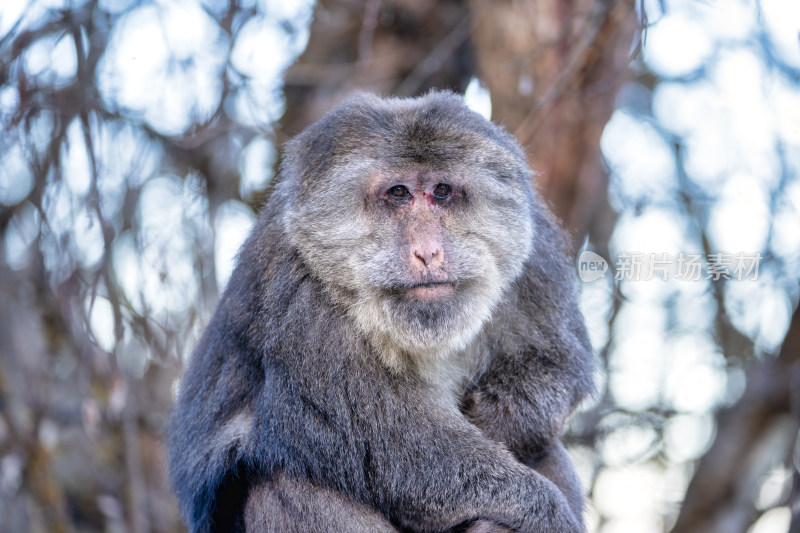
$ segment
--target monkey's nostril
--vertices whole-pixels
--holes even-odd
[[[429,268],[441,262],[441,253],[439,249],[436,249],[431,251],[426,251],[414,250],[413,255],[425,266]]]

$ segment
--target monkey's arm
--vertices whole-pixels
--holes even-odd
[[[581,532],[581,527],[562,492],[543,476],[517,461],[501,444],[488,439],[437,392],[404,377],[402,382],[363,360],[329,377],[338,384],[334,389],[328,380],[297,383],[290,374],[270,373],[273,382],[263,397],[264,403],[257,406],[253,440],[257,445],[254,455],[277,467],[285,478],[299,482],[290,489],[282,511],[284,517],[295,517],[294,505],[304,506],[314,486],[377,511],[397,527],[414,531],[442,531],[483,518],[525,532]],[[321,520],[320,528],[336,529],[339,524],[327,521],[319,506],[310,508]],[[274,491],[264,500],[273,504],[278,493]],[[360,505],[348,505],[345,509],[357,512]],[[356,519],[375,519],[363,514]],[[326,324],[335,328],[335,320]]]
[[[282,474],[254,486],[249,492],[243,516],[246,533],[288,532],[307,533],[326,533],[332,529],[344,533],[360,533],[368,531],[378,533],[395,533],[399,530],[381,513],[374,508],[346,497],[340,492],[313,484],[306,480],[292,479]],[[471,533],[508,533],[513,530],[486,519],[481,519],[467,524],[463,524],[451,530]],[[421,530],[429,530],[431,521],[425,524],[417,524]],[[557,465],[558,473],[553,478],[558,479],[564,471]]]
[[[553,385],[553,381],[535,382],[535,389],[541,396],[531,398],[517,391],[513,394],[501,386],[505,383],[501,380],[498,384],[488,383],[481,389],[472,390],[468,395],[465,404],[465,412],[471,421],[489,438],[506,444],[520,462],[530,467],[554,483],[563,494],[580,525],[575,531],[583,531],[584,498],[581,486],[571,461],[559,438],[564,418],[571,408],[566,398],[559,398],[559,391],[547,390]],[[494,530],[491,524],[478,523],[469,529],[469,533],[506,531],[502,528]],[[532,402],[550,402],[553,413],[549,419],[546,408]]]
[[[379,404],[367,419],[362,418],[359,423],[367,422],[357,434],[371,437],[361,466],[367,470],[373,504],[387,514],[396,525],[416,531],[441,531],[479,519],[485,519],[520,531],[543,532],[577,532],[582,530],[579,520],[571,511],[568,501],[553,483],[535,471],[522,465],[499,443],[489,440],[453,408],[442,405],[436,395],[419,394],[412,389],[400,388],[400,398],[394,396]]]
[[[397,533],[397,529],[377,510],[362,503],[353,500],[334,490],[314,485],[310,482],[293,479],[281,474],[256,485],[250,490],[244,512],[245,532],[250,533],[267,533],[271,532],[292,533],[327,533],[333,530],[342,533]]]
[[[591,354],[587,341],[583,342],[578,336],[563,342],[550,342],[542,346],[520,346],[507,351],[501,349],[494,353],[487,369],[467,390],[462,400],[462,409],[466,417],[491,439],[506,444],[519,460],[528,465],[535,457],[560,446],[559,441],[565,420],[578,404],[593,388]],[[583,324],[577,326],[583,332]]]
[[[580,484],[569,456],[561,443],[557,441],[547,452],[528,463],[529,466],[554,483],[567,499],[571,508],[577,519],[581,521],[581,531],[583,531],[582,516],[584,509],[584,499]],[[510,529],[496,524],[487,520],[479,520],[468,527],[465,533],[510,533]]]
[[[590,365],[567,364],[576,362],[571,358],[581,356],[572,354],[560,360],[558,352],[553,352],[549,355],[534,351],[529,353],[517,354],[495,353],[488,369],[467,393],[463,402],[464,413],[489,439],[506,444],[520,462],[529,466],[553,482],[566,497],[575,516],[582,522],[584,500],[580,484],[571,461],[559,439],[566,419],[577,403],[590,389]]]
[[[338,492],[282,475],[278,475],[257,485],[250,490],[244,512],[245,531],[249,533],[287,532],[308,533],[327,533],[334,526],[340,533],[361,533],[367,531],[377,533],[398,533],[397,529],[376,509],[350,499]],[[574,473],[563,449],[559,444],[560,449],[542,459],[533,468],[555,483],[566,496],[573,510],[579,510],[582,500],[578,482],[574,479]],[[511,533],[510,528],[482,519],[454,529],[468,533]]]
[[[584,510],[584,498],[580,482],[567,452],[563,445],[560,441],[556,441],[546,453],[530,466],[555,484],[564,494],[572,509],[581,518]]]

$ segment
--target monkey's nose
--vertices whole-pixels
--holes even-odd
[[[413,250],[413,255],[416,260],[424,265],[427,269],[436,268],[442,266],[443,260],[443,255],[439,248],[431,248],[427,249],[423,248],[417,248]]]

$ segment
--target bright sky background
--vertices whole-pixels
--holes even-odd
[[[668,0],[644,0],[650,23],[642,56],[647,67],[664,79],[653,91],[633,83],[622,91],[619,107],[606,127],[600,144],[611,173],[610,200],[620,218],[610,244],[612,258],[623,252],[690,253],[702,249],[695,230],[676,194],[680,183],[673,141],[684,143],[681,160],[688,180],[705,198],[696,208],[707,218],[713,251],[771,252],[783,260],[783,271],[762,262],[758,280],[726,283],[727,311],[736,326],[755,340],[758,351],[773,352],[782,340],[799,296],[800,250],[800,91],[781,72],[766,65],[758,41],[764,28],[774,56],[793,68],[800,69],[800,2],[796,0],[761,0],[759,12],[753,0]],[[679,503],[690,473],[685,464],[703,454],[714,432],[711,410],[735,398],[738,381],[707,332],[716,306],[705,282],[654,281],[622,282],[627,299],[615,323],[607,379],[617,405],[634,413],[664,403],[679,413],[669,421],[663,446],[671,464],[661,464],[642,457],[657,435],[652,428],[618,424],[598,451],[609,466],[599,474],[593,508],[608,519],[602,533],[646,533],[662,531],[664,510]],[[98,71],[101,96],[110,109],[118,109],[166,135],[179,135],[194,122],[209,117],[217,100],[228,37],[219,30],[209,14],[224,8],[224,0],[158,0],[129,11],[117,25]],[[140,244],[130,234],[121,235],[114,248],[114,264],[125,291],[134,304],[166,318],[196,303],[198,284],[192,251],[198,234],[214,244],[217,283],[224,285],[234,265],[235,254],[255,219],[245,203],[229,200],[209,220],[201,180],[161,174],[145,182],[136,212],[142,229]],[[262,131],[244,149],[240,164],[244,199],[268,184],[277,152],[270,138],[274,121],[282,115],[281,75],[307,43],[311,2],[252,1],[260,14],[244,22],[233,45],[229,78],[245,88],[225,106],[231,116]],[[100,125],[95,149],[103,158],[103,209],[111,213],[120,208],[119,185],[123,179],[144,179],[154,172],[157,156],[146,149],[134,155],[119,147],[148,144],[139,132],[126,124]],[[87,150],[78,124],[72,124],[64,157],[65,181],[49,190],[44,208],[53,221],[63,220],[67,229],[78,199],[88,191]],[[33,75],[56,83],[73,78],[77,67],[75,47],[69,38],[39,40],[25,55],[25,69]],[[11,205],[24,198],[34,185],[18,144],[4,143],[0,152],[0,203]],[[612,272],[602,279],[582,285],[582,303],[596,348],[608,340]],[[34,21],[44,9],[80,4],[80,0],[4,0],[0,6],[0,35],[22,18]],[[35,210],[16,217],[4,244],[10,264],[25,265],[25,252],[39,224]],[[102,251],[101,234],[89,214],[80,214],[75,244],[85,265],[97,262]],[[100,297],[92,309],[92,324],[98,343],[110,352],[114,343],[108,302]],[[766,514],[750,533],[785,531],[790,511],[781,507]],[[474,79],[465,100],[487,117],[492,109],[486,90]],[[588,478],[593,459],[590,450],[572,449],[578,469]],[[16,105],[15,89],[0,89],[0,115]],[[761,503],[766,509],[782,474],[765,481]],[[119,13],[136,3],[124,0],[101,0],[101,5]],[[46,257],[54,276],[67,271],[58,252]],[[676,298],[676,316],[669,315],[664,299]],[[47,125],[33,126],[32,137],[48,135]],[[793,177],[780,195],[776,193],[785,175]],[[144,362],[131,361],[132,372],[142,373]],[[297,30],[289,36],[281,25],[287,22]]]

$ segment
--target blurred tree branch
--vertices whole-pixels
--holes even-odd
[[[729,533],[746,531],[758,515],[753,503],[759,479],[771,468],[783,463],[791,463],[800,424],[800,310],[796,310],[778,357],[766,357],[752,362],[747,372],[747,384],[744,394],[733,406],[721,410],[717,416],[717,432],[713,444],[698,463],[672,533]],[[793,523],[796,529],[798,523],[796,513]],[[797,511],[797,500],[790,503]]]
[[[96,73],[120,19],[151,4],[132,4],[115,12],[94,0],[63,9],[43,8],[38,16],[23,17],[0,36],[0,89],[18,97],[13,106],[2,100],[0,158],[19,147],[33,181],[23,198],[0,208],[0,294],[5,304],[0,313],[0,529],[14,531],[173,531],[181,528],[165,474],[161,435],[179,365],[177,354],[186,352],[206,309],[218,296],[213,235],[172,223],[193,239],[191,268],[200,287],[198,301],[181,315],[157,317],[124,286],[126,279],[115,270],[115,248],[128,237],[141,255],[141,195],[150,178],[168,176],[188,187],[193,179],[200,183],[204,221],[211,225],[219,207],[231,199],[242,200],[239,189],[243,148],[256,137],[285,142],[356,89],[408,97],[435,87],[463,91],[475,76],[490,90],[494,119],[519,137],[537,174],[535,182],[580,245],[588,234],[593,247],[605,256],[616,215],[606,200],[608,180],[599,149],[600,136],[616,105],[620,88],[630,80],[629,64],[639,45],[635,0],[319,0],[304,54],[285,72],[285,112],[273,136],[270,124],[244,124],[231,103],[248,80],[230,60],[235,43],[247,21],[269,16],[270,3],[243,6],[236,0],[201,7],[224,34],[219,46],[226,46],[217,101],[182,134],[165,134],[131,110],[115,107],[102,98]],[[710,283],[716,316],[707,333],[733,366],[749,361],[743,397],[718,414],[716,439],[698,464],[675,527],[676,533],[745,531],[762,510],[753,506],[753,494],[765,470],[790,463],[798,426],[800,336],[797,310],[778,356],[754,356],[755,341],[736,327],[728,313],[726,285]],[[673,139],[678,175],[675,212],[687,220],[704,253],[709,254],[707,206],[713,199],[689,182],[680,139]],[[117,148],[134,162],[119,184],[122,200],[116,213],[103,210],[105,175],[100,145],[105,134],[127,126],[142,136]],[[75,46],[76,73],[55,84],[28,71],[27,52],[47,39],[68,39]],[[70,126],[76,123],[88,157],[86,192],[74,196],[66,218],[53,215],[58,190],[69,189],[64,161],[75,142]],[[622,413],[608,386],[598,406],[578,419],[572,441],[600,450],[607,432],[609,415]],[[75,246],[81,216],[97,227],[102,251],[97,262],[85,264]],[[614,336],[617,320],[630,302],[615,282],[608,319],[609,336],[599,356],[605,361],[623,339]],[[656,428],[658,435],[675,411],[661,404],[639,412],[623,412],[622,422]],[[26,266],[11,266],[9,239],[19,235],[20,220],[32,220],[37,234],[25,244]],[[781,61],[764,27],[756,37],[766,61],[796,85],[798,72]],[[91,319],[106,301],[114,347],[102,349]],[[148,352],[144,376],[129,375],[121,363],[127,350]],[[794,464],[794,477],[792,533],[800,533],[800,476]],[[652,90],[661,79],[644,68],[634,80]],[[782,147],[783,182],[790,181],[791,147]],[[772,199],[772,213],[786,191],[783,183]],[[245,200],[257,207],[259,195]]]

